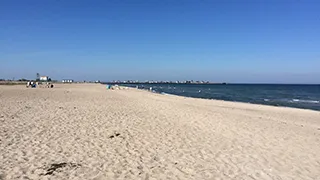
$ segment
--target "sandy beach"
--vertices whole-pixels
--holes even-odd
[[[190,179],[194,180],[209,179],[282,180],[294,179],[299,180],[315,180],[320,179],[320,112],[316,111],[299,109],[199,99],[157,94],[135,89],[111,90],[106,90],[105,86],[97,84],[79,84],[67,85],[57,84],[53,89],[40,88],[33,89],[22,86],[0,86],[0,180],[25,179],[77,179],[81,180],[88,179],[104,180],[115,179]]]

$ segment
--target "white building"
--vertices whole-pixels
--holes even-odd
[[[62,83],[73,83],[75,81],[71,79],[64,79],[63,78]]]
[[[40,81],[48,81],[49,79],[49,77],[47,76],[40,76]]]

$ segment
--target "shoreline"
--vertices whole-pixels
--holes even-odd
[[[315,110],[311,109],[307,109],[291,107],[281,106],[275,106],[263,104],[258,104],[242,102],[231,101],[215,99],[211,99],[201,98],[182,96],[171,94],[163,94],[156,92],[150,92],[149,90],[145,89],[138,89],[130,87],[122,86],[118,86],[121,87],[127,88],[132,91],[137,91],[143,93],[154,95],[161,98],[164,96],[164,97],[168,97],[172,99],[173,101],[175,100],[184,101],[188,100],[188,103],[194,103],[196,104],[200,102],[210,107],[215,108],[215,107],[233,110],[242,111],[254,111],[264,113],[276,112],[289,113],[297,114],[302,113],[317,115],[320,117],[320,111]],[[320,120],[316,120],[311,123],[318,123],[320,124]],[[319,129],[320,131],[320,126],[319,126],[318,131]],[[119,90],[117,91],[121,91],[123,90]]]
[[[288,106],[284,106],[278,105],[280,106],[275,105],[263,104],[258,103],[254,103],[246,102],[236,101],[217,99],[213,99],[197,97],[187,96],[173,94],[162,92],[151,92],[150,90],[146,89],[138,89],[131,87],[123,86],[119,86],[122,87],[137,90],[145,91],[145,92],[157,94],[161,95],[174,96],[184,98],[198,99],[205,100],[221,102],[236,103],[238,103],[252,105],[264,106],[278,108],[287,108],[291,109],[304,110],[311,111],[320,112],[320,110],[311,109],[305,108],[292,107]]]

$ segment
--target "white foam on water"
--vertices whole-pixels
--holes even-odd
[[[292,99],[293,102],[297,102],[306,103],[310,103],[317,104],[320,102],[316,100],[310,100],[296,99]]]
[[[166,92],[162,92],[159,94],[166,95],[170,95],[172,94],[164,93]]]

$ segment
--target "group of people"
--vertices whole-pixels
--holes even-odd
[[[36,88],[38,82],[36,82],[36,83],[32,81],[28,81],[26,86],[27,88],[31,87],[32,88]]]
[[[34,88],[38,87],[42,87],[44,86],[39,86],[39,84],[42,85],[42,82],[39,83],[39,82],[28,81],[26,87],[29,88],[29,87]],[[52,88],[55,86],[49,82],[46,82],[46,85],[43,87],[48,88]]]

